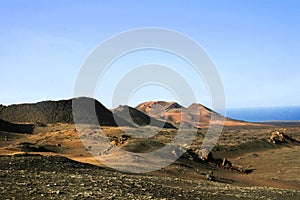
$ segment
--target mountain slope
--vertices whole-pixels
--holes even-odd
[[[172,123],[162,121],[151,117],[140,111],[134,108],[127,106],[119,106],[119,107],[115,109],[114,108],[112,112],[116,115],[128,121],[133,124],[136,124],[140,126],[152,125],[153,126],[168,128],[177,128],[171,124]]]
[[[75,122],[83,123],[96,124],[99,122],[100,125],[117,126],[113,117],[112,113],[98,101],[91,98],[81,97],[67,100],[53,101],[45,101],[37,103],[27,104],[20,104],[7,106],[3,106],[0,112],[0,119],[14,123],[32,123],[41,122],[46,124],[63,123],[74,123],[72,108],[72,99],[75,110],[77,110],[76,115],[78,120]],[[116,117],[116,120],[119,122],[118,125],[127,126],[131,126],[133,125],[123,119]],[[95,118],[95,110],[97,118]]]

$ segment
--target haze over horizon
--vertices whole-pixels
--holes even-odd
[[[17,103],[38,102],[44,100],[55,100],[72,98],[76,79],[82,64],[92,50],[103,41],[112,36],[121,32],[141,27],[157,27],[171,29],[181,32],[194,40],[204,48],[215,64],[223,81],[225,91],[227,108],[258,107],[300,106],[300,39],[300,1],[285,1],[270,0],[262,1],[191,1],[183,3],[179,1],[129,1],[125,4],[120,1],[96,1],[80,2],[38,1],[24,2],[16,0],[0,2],[0,44],[0,61],[2,76],[0,82],[0,88],[1,92],[0,103],[6,105]],[[127,70],[142,64],[159,61],[175,69],[186,78],[196,94],[197,102],[210,107],[210,95],[203,80],[199,79],[187,63],[167,53],[150,51],[137,52],[120,59],[113,65],[99,84],[94,97],[107,107],[112,108],[111,100],[114,87]],[[133,93],[130,100],[127,104],[135,106],[142,102],[151,100],[178,101],[177,97],[165,88],[155,85],[143,87]]]

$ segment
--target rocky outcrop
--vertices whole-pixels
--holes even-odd
[[[276,132],[272,132],[270,137],[269,140],[271,143],[276,144],[281,144],[286,142],[285,138],[283,133],[278,131],[274,131]]]
[[[297,140],[287,135],[282,132],[278,131],[273,131],[275,132],[272,132],[270,137],[269,137],[268,141],[274,144],[283,144],[287,143],[285,144],[292,143],[300,143],[300,141]]]

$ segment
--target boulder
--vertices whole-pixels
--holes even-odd
[[[200,149],[202,150],[197,150],[197,152],[196,152],[199,156],[199,157],[201,160],[209,162],[213,160],[212,153],[207,151],[206,149]]]
[[[283,132],[275,131],[276,132],[272,132],[270,137],[269,140],[271,143],[276,144],[281,144],[286,142],[284,133]]]

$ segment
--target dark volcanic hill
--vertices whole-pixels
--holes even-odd
[[[149,116],[142,112],[134,108],[127,106],[119,106],[119,107],[115,109],[114,108],[112,112],[116,115],[128,121],[133,124],[137,124],[139,126],[144,126],[149,125],[158,127],[171,128],[177,128],[171,124],[172,123],[161,121]]]
[[[78,120],[76,122],[92,124],[96,124],[99,122],[100,125],[113,126],[117,126],[114,118],[112,112],[105,107],[98,101],[91,98],[81,97],[67,100],[53,101],[45,101],[37,103],[27,104],[19,104],[7,106],[2,106],[0,113],[0,119],[14,123],[32,123],[41,122],[46,124],[63,123],[74,123],[73,117],[72,106],[72,99],[75,110],[77,110],[76,115]],[[129,122],[116,116],[116,120],[118,121],[118,125],[127,126],[133,126]],[[97,118],[95,118],[95,110]]]

